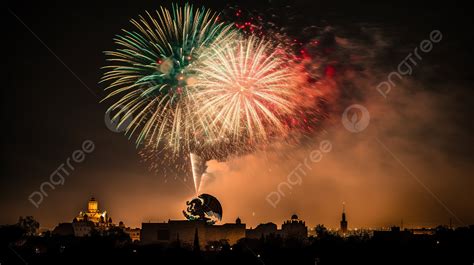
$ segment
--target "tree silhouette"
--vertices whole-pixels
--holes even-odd
[[[18,226],[21,228],[25,230],[25,234],[31,236],[31,235],[35,235],[37,230],[39,227],[39,222],[36,221],[33,216],[27,216],[24,218],[21,216],[19,217]]]
[[[318,224],[315,228],[316,233],[317,237],[324,237],[327,233],[327,229],[324,225],[320,224]]]

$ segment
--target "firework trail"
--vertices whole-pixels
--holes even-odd
[[[191,166],[192,170],[193,179],[195,187],[196,195],[199,191],[203,176],[205,173],[207,168],[206,163],[207,161],[203,159],[197,155],[193,153],[190,153]]]

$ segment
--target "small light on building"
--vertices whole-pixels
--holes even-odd
[[[257,257],[260,258],[260,254],[257,254]]]
[[[438,240],[437,239],[436,244],[439,244],[441,242]]]
[[[135,253],[138,251],[135,249],[133,249],[132,252]]]

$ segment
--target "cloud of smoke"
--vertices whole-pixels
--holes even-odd
[[[418,76],[401,78],[386,99],[375,88],[376,84],[385,79],[390,67],[378,67],[385,62],[387,49],[399,49],[395,52],[402,60],[408,48],[395,46],[395,42],[381,34],[380,28],[364,26],[360,28],[362,40],[336,34],[339,29],[325,29],[325,34],[331,33],[333,42],[330,46],[336,53],[325,57],[328,61],[315,63],[314,67],[324,68],[330,65],[336,69],[335,77],[338,89],[331,101],[328,118],[324,123],[325,132],[298,146],[279,146],[269,152],[261,152],[223,162],[208,161],[208,172],[215,178],[204,185],[202,190],[216,195],[224,204],[224,221],[231,221],[239,216],[252,225],[272,220],[278,223],[288,218],[294,212],[313,225],[321,223],[336,227],[340,218],[342,201],[346,201],[350,227],[398,225],[403,218],[405,225],[431,225],[447,223],[451,217],[458,225],[474,222],[474,216],[467,214],[474,211],[474,204],[466,204],[474,183],[468,176],[474,166],[469,162],[472,156],[462,142],[469,141],[469,134],[464,123],[458,123],[464,109],[458,100],[463,87],[455,84],[431,83],[425,78],[439,73],[425,70],[431,68],[428,61],[420,62]],[[321,139],[329,139],[334,149],[302,177],[302,185],[296,185],[289,189],[276,207],[272,207],[265,199],[314,148]],[[361,104],[369,110],[371,118],[369,127],[358,135],[347,131],[340,122],[343,109],[353,103]],[[398,65],[394,62],[393,69]]]

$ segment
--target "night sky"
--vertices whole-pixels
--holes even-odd
[[[225,222],[233,222],[238,215],[249,226],[271,221],[279,225],[295,212],[311,226],[322,223],[330,227],[338,226],[343,201],[346,203],[350,227],[387,226],[400,223],[401,218],[407,226],[429,226],[448,223],[451,218],[456,225],[474,224],[473,132],[472,19],[470,9],[452,1],[441,4],[431,2],[414,6],[412,1],[392,1],[388,3],[347,4],[340,1],[288,1],[299,20],[292,27],[321,25],[334,27],[334,33],[350,43],[349,48],[367,51],[367,76],[354,75],[351,80],[356,87],[341,87],[341,96],[332,108],[324,132],[314,137],[313,142],[280,151],[293,158],[276,153],[268,154],[256,153],[226,162],[211,161],[208,165],[211,176],[201,191],[215,195],[223,205]],[[6,84],[2,90],[2,160],[0,186],[0,224],[15,223],[20,215],[34,215],[43,227],[53,228],[57,223],[70,221],[84,208],[91,194],[99,200],[99,207],[109,213],[115,222],[122,220],[128,225],[139,227],[141,222],[181,219],[186,200],[195,196],[191,176],[182,176],[176,179],[149,172],[147,164],[141,161],[134,143],[122,134],[109,130],[103,121],[107,105],[99,102],[105,95],[102,84],[98,84],[105,61],[103,51],[114,49],[113,38],[123,28],[130,28],[129,19],[169,3],[157,1],[101,2],[76,2],[72,5],[61,2],[42,1],[38,2],[15,1],[9,4],[4,16],[5,22]],[[384,99],[374,88],[434,29],[442,31],[443,37],[413,70],[413,75],[406,77]],[[265,199],[300,161],[306,157],[323,140],[330,140],[333,149],[304,176],[302,185],[296,185],[274,209]],[[29,197],[86,140],[94,141],[95,148],[66,178],[65,183],[50,191],[38,208],[30,204]],[[370,111],[371,121],[367,129],[356,135],[345,130],[340,121],[343,109],[353,103],[363,104]],[[279,10],[288,3],[281,1],[247,1],[238,3],[243,10]],[[359,28],[371,28],[370,37],[378,41],[373,46],[360,41]],[[225,9],[226,5],[205,4],[217,11]]]

